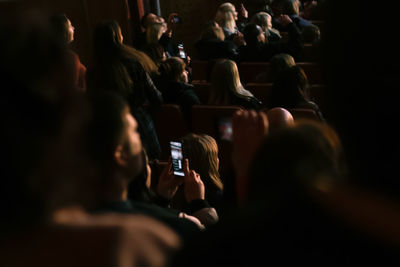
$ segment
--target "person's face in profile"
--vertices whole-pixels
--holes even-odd
[[[68,43],[70,43],[74,41],[74,31],[75,29],[72,24],[70,20],[68,18],[67,22],[68,36]]]
[[[123,147],[125,159],[127,163],[126,168],[129,175],[135,176],[141,171],[142,165],[142,145],[139,132],[137,130],[138,126],[137,122],[130,112],[128,108],[126,108],[123,114],[124,127],[123,140]]]

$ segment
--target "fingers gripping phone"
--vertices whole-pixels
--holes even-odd
[[[172,162],[172,166],[174,175],[180,176],[184,176],[183,163],[184,158],[183,157],[183,147],[181,142],[175,141],[171,141],[170,143]]]

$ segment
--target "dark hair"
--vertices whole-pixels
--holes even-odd
[[[259,197],[263,199],[284,198],[290,198],[292,193],[294,195],[302,191],[304,192],[307,186],[311,186],[320,179],[329,179],[325,181],[338,182],[344,181],[347,174],[346,162],[342,145],[338,135],[335,130],[327,124],[311,121],[298,121],[295,126],[282,128],[274,132],[270,133],[261,146],[253,162],[250,175],[251,179],[249,184],[250,196]],[[304,189],[299,191],[299,187]]]
[[[162,81],[174,82],[178,82],[180,77],[185,69],[186,65],[184,61],[181,58],[177,57],[170,57],[162,63],[161,64],[159,70],[161,77]]]
[[[257,38],[260,34],[262,31],[261,27],[255,24],[251,23],[246,25],[243,31],[244,38],[248,46],[249,45],[254,45],[258,43],[258,39]]]
[[[285,70],[281,72],[275,80],[273,84],[270,100],[268,104],[269,107],[275,107],[294,108],[299,104],[305,101],[309,101],[308,93],[309,89],[308,79],[303,69],[296,65]]]
[[[147,17],[152,13],[145,13],[142,17],[140,21],[140,25],[144,28],[146,29],[148,25],[147,24]]]
[[[50,22],[52,32],[57,40],[59,40],[61,43],[66,44],[68,43],[68,20],[67,16],[63,13],[59,14],[58,14],[51,16],[49,20]]]
[[[88,153],[91,158],[99,163],[107,164],[108,162],[112,162],[111,158],[115,149],[118,144],[124,129],[124,124],[122,116],[123,111],[128,108],[128,105],[124,99],[116,93],[109,91],[102,91],[90,94],[89,98],[89,102],[91,109],[91,117],[86,136],[86,140]]]

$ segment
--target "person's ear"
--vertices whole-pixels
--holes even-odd
[[[114,159],[117,164],[121,166],[126,166],[127,164],[127,158],[126,154],[122,145],[118,145],[115,150],[114,153]]]

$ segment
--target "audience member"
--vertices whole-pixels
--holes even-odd
[[[216,61],[211,74],[211,84],[212,88],[208,104],[213,105],[237,105],[247,109],[251,109],[258,110],[262,107],[262,103],[257,99],[253,95],[253,94],[244,88],[240,80],[239,72],[236,64],[234,61],[227,59],[220,59]]]
[[[210,204],[213,207],[217,208],[218,211],[221,211],[224,184],[220,176],[219,170],[218,147],[216,140],[211,136],[204,134],[197,134],[191,133],[181,138],[184,145],[184,152],[189,160],[191,168],[196,171],[200,175],[205,186],[206,193],[205,198]]]
[[[275,55],[281,53],[285,53],[289,54],[295,58],[297,58],[301,52],[303,47],[303,43],[301,37],[301,33],[292,21],[287,15],[283,15],[279,18],[281,24],[285,26],[289,33],[289,39],[286,43],[282,40],[274,42],[270,42],[266,39],[262,29],[260,26],[253,24],[247,24],[245,27],[243,32],[246,45],[239,48],[239,60],[244,62],[255,61],[259,61],[263,62],[268,61]]]
[[[233,60],[237,60],[238,54],[237,49],[238,45],[230,41],[225,41],[225,36],[221,27],[217,23],[213,23],[203,29],[200,39],[195,42],[194,46],[198,53],[200,60],[208,60],[212,59],[225,58]]]
[[[280,73],[280,74],[274,82],[272,90],[269,99],[268,103],[265,104],[269,108],[278,107],[282,107],[287,109],[292,108],[303,108],[310,109],[314,110],[317,115],[321,121],[325,120],[320,109],[317,104],[309,100],[309,96],[308,81],[307,77],[304,71],[300,66],[294,66],[290,68]]]
[[[164,103],[173,104],[178,104],[182,111],[184,117],[187,123],[187,125],[191,125],[192,106],[196,104],[200,104],[200,101],[194,90],[194,86],[189,83],[188,77],[188,73],[186,70],[186,65],[184,61],[180,58],[176,57],[170,57],[161,64],[159,70],[160,74],[160,78],[156,82],[157,87],[161,90],[164,99]]]
[[[74,31],[76,29],[72,26],[71,22],[65,14],[58,14],[50,17],[50,24],[54,35],[63,45],[68,46],[74,41]],[[78,55],[71,50],[69,50],[72,58],[73,58],[74,77],[75,85],[78,91],[86,92],[86,68],[81,62]]]
[[[261,27],[267,40],[267,42],[275,42],[280,40],[281,36],[278,30],[274,29],[272,26],[272,19],[271,15],[266,12],[258,12],[252,16],[250,21],[249,23],[255,24]]]
[[[180,18],[177,13],[170,13],[166,22],[163,17],[155,15],[154,13],[146,13],[141,19],[141,24],[142,32],[138,34],[135,38],[133,42],[135,48],[139,49],[143,49],[148,43],[148,30],[155,24],[160,26],[162,31],[162,35],[158,38],[159,42],[163,47],[168,57],[175,56],[179,56],[179,51],[178,44],[172,39],[174,29],[176,28],[177,24],[181,23]],[[160,33],[160,31],[157,32]]]
[[[162,96],[156,87],[148,74],[137,59],[135,49],[122,43],[122,37],[119,25],[116,21],[105,21],[96,26],[94,34],[94,65],[89,68],[88,73],[89,89],[94,95],[97,91],[104,90],[111,90],[117,92],[125,98],[130,105],[130,110],[137,121],[139,126],[138,128],[143,145],[148,153],[151,160],[160,157],[161,149],[150,113],[144,107],[145,103],[149,103],[150,108],[155,108],[161,105],[162,101]]]
[[[236,22],[238,19],[238,13],[236,10],[235,6],[233,4],[229,2],[225,2],[219,6],[217,11],[216,13],[215,20],[222,28],[225,36],[224,40],[235,40],[233,39],[241,36],[241,34],[240,30],[236,24]]]
[[[269,62],[270,62],[269,68],[267,72],[263,72],[257,75],[255,79],[255,82],[262,83],[267,83],[274,82],[279,75],[284,71],[296,65],[294,58],[290,55],[285,53],[279,53],[281,54],[274,55]]]

